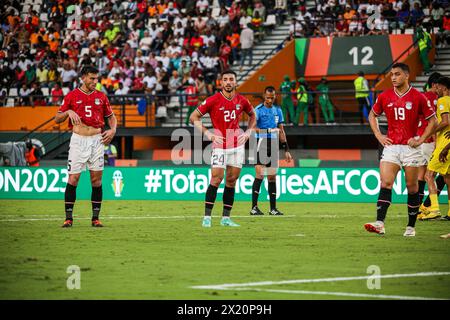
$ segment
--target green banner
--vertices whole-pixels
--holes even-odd
[[[359,202],[376,203],[379,190],[379,173],[378,168],[284,168],[279,170],[277,178],[277,194],[279,201],[318,202]],[[134,168],[124,167],[107,167],[104,172],[103,179],[103,191],[104,199],[111,200],[204,200],[204,195],[209,184],[210,172],[209,167],[199,168],[181,167]],[[1,167],[0,172],[0,199],[64,199],[64,192],[68,177],[66,168],[39,168]],[[254,176],[254,168],[244,167],[236,186],[236,200],[250,201]],[[402,171],[397,177],[393,190],[393,202],[405,203],[407,194],[405,181]],[[81,176],[77,191],[77,199],[90,199],[91,189],[88,172],[84,172]],[[261,188],[261,199],[268,199],[267,188],[267,178]],[[223,182],[218,192],[223,193]]]

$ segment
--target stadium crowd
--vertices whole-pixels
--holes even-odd
[[[84,65],[94,65],[99,69],[101,77],[98,88],[108,94],[158,94],[181,93],[190,85],[196,85],[200,94],[212,93],[216,85],[216,75],[237,61],[240,57],[241,33],[247,26],[260,33],[264,32],[264,23],[268,14],[278,13],[279,18],[288,11],[277,6],[275,1],[266,0],[218,1],[220,8],[211,9],[213,1],[203,0],[198,1],[188,0],[169,1],[151,0],[128,1],[108,0],[48,0],[24,1],[10,0],[3,2],[0,20],[1,25],[0,42],[2,46],[0,53],[0,76],[3,97],[9,94],[8,88],[16,88],[22,104],[54,104],[60,102],[65,90],[78,86],[78,74]],[[52,96],[48,101],[39,97],[44,95]],[[287,9],[287,1],[280,2]]]
[[[290,35],[297,37],[352,36],[365,35],[388,34],[397,30],[402,33],[407,29],[414,29],[419,26],[427,28],[439,28],[441,32],[450,31],[450,12],[446,10],[449,4],[449,0],[363,0],[359,1],[343,0],[316,0],[317,7],[307,11],[306,6],[300,6],[298,12],[293,13],[294,18],[290,30]]]

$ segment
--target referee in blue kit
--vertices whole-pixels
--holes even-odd
[[[284,215],[276,207],[276,176],[278,168],[279,150],[280,143],[285,152],[285,157],[288,163],[292,160],[283,126],[284,120],[282,111],[279,106],[274,105],[276,97],[276,89],[272,86],[267,86],[264,91],[264,102],[259,105],[255,108],[257,122],[256,127],[257,146],[256,155],[257,164],[255,165],[256,174],[252,189],[252,208],[249,215],[261,215],[265,214],[258,208],[258,197],[260,192],[260,188],[265,175],[267,175],[268,181],[268,190],[270,202],[270,210],[269,215]]]

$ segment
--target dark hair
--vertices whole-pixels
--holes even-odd
[[[220,78],[223,78],[224,75],[229,74],[233,74],[236,79],[237,77],[237,76],[236,72],[235,72],[231,70],[223,70],[225,71],[221,72],[221,74]]]
[[[410,71],[410,69],[408,65],[404,63],[395,63],[392,67],[391,69],[398,68],[399,68],[406,73],[409,73]]]
[[[93,66],[87,65],[88,66],[84,66],[81,71],[80,75],[82,76],[86,75],[90,73],[98,74],[99,73],[98,69]]]
[[[268,86],[264,89],[264,93],[268,92],[275,93],[276,91],[276,89],[272,86]]]
[[[439,84],[443,85],[444,86],[448,89],[450,89],[450,78],[445,76],[443,76],[438,79],[437,79],[436,83]]]
[[[437,81],[441,76],[442,78],[442,74],[438,72],[433,72],[429,77],[427,83],[430,88],[433,84],[437,83]]]

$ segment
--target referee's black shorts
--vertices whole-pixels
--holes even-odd
[[[257,165],[261,165],[272,168],[279,168],[279,142],[278,138],[258,138],[257,149],[256,160],[257,158]]]

